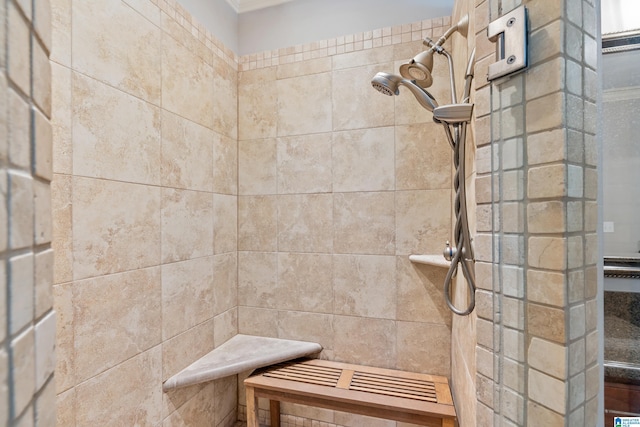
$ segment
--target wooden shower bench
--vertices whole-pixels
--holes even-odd
[[[246,389],[247,413],[247,427],[259,427],[258,418],[258,397],[270,399],[271,427],[280,427],[280,402],[282,401],[421,425],[455,427],[456,414],[447,378],[438,376],[378,368],[314,359],[282,363],[259,370],[244,381]]]

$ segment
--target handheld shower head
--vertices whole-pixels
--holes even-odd
[[[401,85],[407,88],[414,96],[422,107],[432,112],[438,105],[436,101],[431,94],[413,82],[396,75],[382,72],[378,72],[371,81],[372,86],[377,90],[382,93],[389,96],[395,95],[399,95],[399,86]]]

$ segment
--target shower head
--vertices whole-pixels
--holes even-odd
[[[399,95],[399,86],[401,85],[406,87],[415,97],[420,104],[426,109],[432,112],[438,105],[436,101],[431,94],[413,82],[396,75],[382,72],[378,72],[371,81],[372,86],[377,90],[382,93],[389,96],[395,95]]]
[[[415,80],[418,85],[423,88],[431,87],[433,81],[432,77],[433,61],[433,57],[434,53],[446,53],[442,46],[451,35],[456,32],[460,33],[463,37],[467,36],[469,21],[468,15],[464,15],[457,24],[451,27],[435,42],[428,38],[422,43],[429,47],[429,49],[420,53],[408,62],[400,66],[400,74],[405,78]]]
[[[432,76],[431,74],[433,66],[433,56],[434,50],[430,49],[422,52],[408,62],[400,66],[400,74],[406,78],[415,80],[418,85],[423,88],[430,87],[432,83]]]

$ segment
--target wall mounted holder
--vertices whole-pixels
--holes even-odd
[[[528,56],[527,52],[528,40],[528,13],[525,6],[521,6],[490,23],[487,30],[489,40],[497,44],[498,61],[489,65],[487,79],[491,81],[501,77],[509,75],[524,69],[528,66]]]

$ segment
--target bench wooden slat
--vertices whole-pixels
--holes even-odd
[[[456,416],[447,379],[444,377],[317,360],[310,360],[289,365],[281,366],[257,374],[246,379],[245,383],[247,390],[247,415],[250,427],[257,427],[257,402],[249,400],[264,397],[274,401],[284,401],[411,423],[424,425],[438,423],[444,426],[453,426]],[[318,381],[317,372],[313,370],[318,367],[338,370],[341,374],[336,382],[311,382]],[[289,372],[282,377],[276,373],[281,369]],[[290,371],[296,372],[296,376],[291,376]]]

